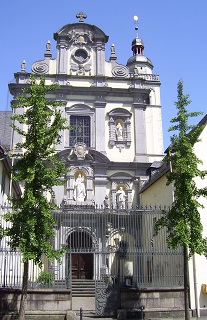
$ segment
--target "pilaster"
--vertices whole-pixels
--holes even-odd
[[[58,53],[58,57],[57,62],[58,60],[57,69],[57,74],[67,74],[68,68],[68,61],[67,57],[68,51],[68,46],[65,39],[61,39],[59,43],[60,44],[57,44]]]
[[[135,132],[134,130],[135,138],[135,156],[134,161],[139,162],[146,162],[148,161],[147,154],[147,150],[146,141],[147,143],[146,134],[146,122],[145,115],[146,105],[138,103],[133,103],[134,111],[134,122]]]
[[[105,146],[105,108],[106,104],[105,100],[102,96],[98,96],[94,104],[96,110],[95,115],[95,124],[96,130],[95,128],[96,146],[96,150],[105,154],[106,153]]]

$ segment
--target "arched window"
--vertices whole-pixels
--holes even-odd
[[[79,230],[70,234],[68,238],[68,248],[75,251],[86,251],[92,248],[92,240],[89,234],[83,231],[83,230]]]

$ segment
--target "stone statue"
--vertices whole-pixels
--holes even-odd
[[[50,40],[48,40],[46,46],[46,50],[49,51],[50,51],[51,45]]]
[[[74,184],[74,200],[81,202],[83,202],[85,198],[86,194],[84,181],[84,177],[81,176],[81,174],[79,174]]]
[[[118,208],[123,209],[125,209],[126,195],[124,189],[123,191],[123,187],[120,187],[118,191],[117,189],[116,196],[118,207]]]
[[[27,61],[23,60],[21,66],[21,71],[24,72],[25,72],[26,68],[26,62]]]
[[[116,126],[116,136],[118,141],[124,140],[123,139],[123,129],[121,123],[120,125],[120,121]]]
[[[104,206],[105,208],[109,208],[109,197],[110,196],[106,195],[104,201]]]
[[[111,54],[115,54],[115,45],[113,43],[111,46]]]

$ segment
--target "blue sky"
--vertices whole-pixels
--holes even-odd
[[[136,14],[139,18],[139,36],[145,43],[145,54],[154,64],[154,73],[159,74],[161,82],[161,96],[163,120],[163,131],[165,148],[170,144],[170,134],[168,130],[170,123],[170,119],[176,115],[176,109],[173,102],[177,100],[177,82],[182,78],[184,82],[184,92],[190,94],[191,103],[189,111],[202,111],[207,114],[207,104],[206,100],[207,88],[207,0],[85,0],[2,0],[0,4],[0,11],[1,31],[0,38],[1,42],[0,59],[0,110],[10,110],[9,102],[11,98],[8,91],[8,83],[14,79],[14,73],[20,71],[22,59],[26,59],[27,69],[30,73],[32,63],[43,58],[47,40],[51,40],[53,59],[56,55],[55,41],[53,39],[53,33],[57,31],[65,24],[76,22],[76,14],[81,11],[87,14],[86,22],[98,26],[110,37],[106,49],[106,59],[109,59],[111,43],[115,44],[118,63],[125,64],[131,55],[131,42],[135,35],[133,18]],[[195,124],[202,118],[193,119]]]

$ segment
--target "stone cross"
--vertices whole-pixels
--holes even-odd
[[[86,17],[88,16],[81,11],[79,14],[76,14],[76,18],[79,18],[80,19],[79,22],[84,22],[83,18],[84,19],[88,18]]]

